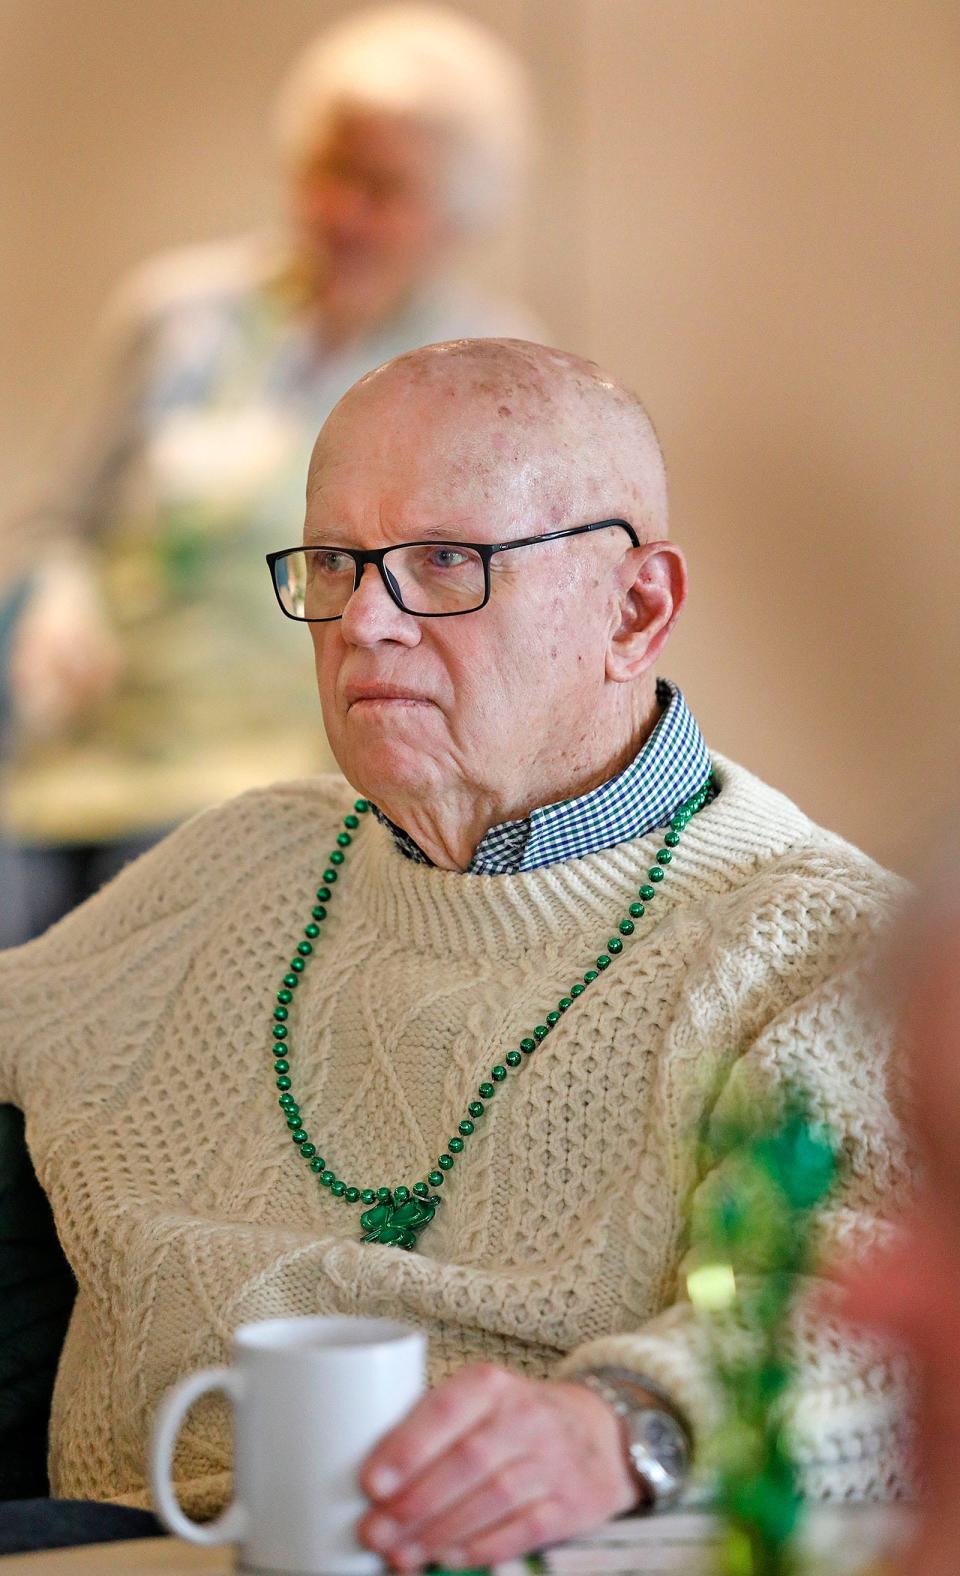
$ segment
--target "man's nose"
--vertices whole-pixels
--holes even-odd
[[[415,617],[398,607],[391,597],[376,565],[369,564],[364,565],[359,584],[349,598],[341,617],[341,634],[347,643],[363,646],[373,645],[385,640],[392,640],[409,645],[416,645],[420,638],[420,626]]]

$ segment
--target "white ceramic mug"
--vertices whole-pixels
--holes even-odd
[[[150,1453],[151,1484],[156,1513],[172,1533],[198,1544],[238,1543],[238,1570],[289,1576],[371,1576],[385,1569],[380,1558],[358,1544],[355,1528],[367,1504],[358,1483],[358,1468],[378,1440],[406,1415],[424,1389],[426,1344],[423,1333],[385,1319],[319,1316],[269,1320],[240,1326],[233,1339],[231,1367],[205,1369],[182,1380],[165,1398],[156,1417]],[[187,1410],[205,1392],[220,1389],[232,1400],[234,1418],[234,1499],[217,1520],[203,1524],[188,1519],[178,1504],[170,1473],[176,1438]]]

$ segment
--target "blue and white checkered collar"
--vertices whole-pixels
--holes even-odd
[[[700,730],[677,685],[661,678],[657,683],[657,703],[663,708],[658,722],[636,756],[619,774],[584,795],[535,809],[527,817],[503,823],[486,831],[474,852],[467,873],[493,875],[519,874],[578,857],[583,857],[639,837],[668,823],[677,806],[696,794],[710,773],[710,758]],[[411,837],[373,806],[374,815],[389,829],[400,852],[417,863],[432,863]]]

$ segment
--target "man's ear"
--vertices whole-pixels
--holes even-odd
[[[679,547],[669,541],[657,541],[631,550],[625,558],[621,574],[619,605],[619,624],[612,629],[606,655],[606,677],[613,682],[631,682],[654,665],[686,600],[687,590],[687,572],[685,558]]]

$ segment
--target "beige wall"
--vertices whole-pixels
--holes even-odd
[[[884,860],[906,871],[955,793],[960,471],[956,436],[960,367],[955,287],[960,263],[959,22],[947,0],[722,0],[476,0],[461,7],[494,23],[528,55],[546,103],[542,183],[523,220],[485,270],[522,294],[554,325],[556,340],[601,359],[645,395],[663,438],[671,471],[675,532],[691,557],[693,600],[666,668],[682,680],[712,739]],[[52,462],[54,438],[82,396],[95,317],[118,274],[157,247],[243,228],[274,209],[271,163],[261,132],[274,83],[294,51],[324,19],[351,7],[304,0],[0,0],[0,288],[4,323],[0,428],[0,510],[9,518]]]

